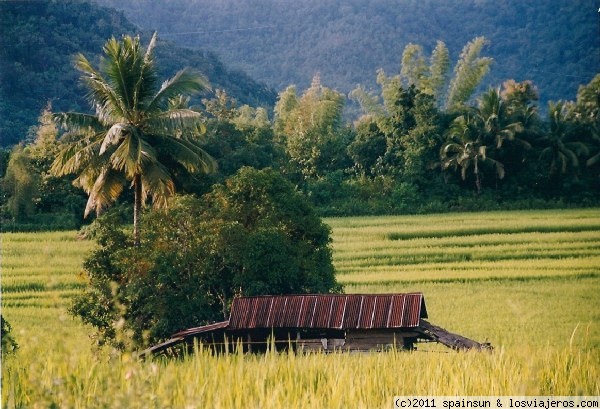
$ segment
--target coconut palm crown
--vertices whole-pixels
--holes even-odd
[[[182,96],[200,92],[209,88],[208,82],[203,76],[185,69],[160,84],[152,53],[158,37],[155,32],[146,50],[142,48],[139,37],[124,36],[121,42],[113,38],[107,41],[103,49],[104,54],[98,70],[81,54],[76,57],[76,68],[83,73],[81,78],[88,91],[88,97],[95,110],[95,114],[70,112],[55,114],[52,118],[67,132],[63,138],[65,146],[53,163],[52,170],[55,175],[77,174],[74,184],[83,188],[89,196],[85,212],[86,217],[93,209],[98,213],[115,201],[127,186],[134,190],[134,242],[137,247],[140,242],[140,215],[142,207],[149,197],[155,207],[165,206],[168,198],[175,193],[174,171],[183,170],[190,172],[209,172],[215,168],[215,161],[199,146],[199,137],[202,133],[202,114],[186,107],[181,104]]]

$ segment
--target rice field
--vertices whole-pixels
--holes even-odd
[[[176,361],[159,360],[140,362],[128,354],[92,349],[88,328],[66,313],[71,297],[84,286],[79,274],[83,258],[94,244],[78,240],[75,232],[2,234],[2,314],[11,322],[19,351],[2,359],[2,408],[240,408],[368,408],[391,407],[393,395],[600,395],[600,209],[571,210],[474,213],[386,217],[334,218],[325,220],[332,228],[334,260],[339,279],[351,293],[423,292],[430,322],[479,341],[489,341],[496,347],[492,353],[458,353],[426,344],[413,353],[396,351],[368,354],[279,354],[214,356],[204,351]]]

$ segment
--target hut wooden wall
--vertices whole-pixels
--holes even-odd
[[[369,329],[365,330],[357,329],[355,330],[348,330],[346,333],[346,340],[344,348],[348,350],[363,351],[375,350],[379,351],[395,347],[399,349],[412,349],[418,335],[416,332],[397,329],[393,330],[385,329]]]

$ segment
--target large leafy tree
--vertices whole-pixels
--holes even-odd
[[[446,46],[442,41],[438,41],[429,59],[429,65],[426,64],[422,46],[413,44],[408,44],[405,48],[402,55],[400,76],[405,81],[408,86],[414,85],[421,91],[431,95],[439,102],[443,97],[442,93],[448,79],[448,71],[450,63],[449,56],[449,52]]]
[[[7,196],[6,205],[6,209],[11,217],[17,221],[22,221],[33,214],[35,210],[35,200],[38,196],[40,184],[40,176],[33,171],[32,161],[28,154],[27,150],[22,146],[17,146],[12,151],[7,165],[6,172],[1,184],[3,195]]]
[[[392,114],[396,103],[400,97],[400,88],[413,86],[421,92],[432,96],[438,107],[443,107],[448,111],[461,113],[466,109],[466,104],[489,71],[493,58],[481,56],[484,47],[489,43],[485,37],[476,37],[465,45],[455,66],[453,74],[449,79],[450,58],[448,49],[443,42],[439,41],[429,57],[424,56],[423,46],[410,43],[404,49],[401,60],[401,69],[398,75],[388,76],[383,69],[378,70],[377,81],[381,88],[381,97],[368,92],[364,87],[359,86],[350,93],[350,98],[358,103],[367,116],[383,116]]]
[[[97,247],[83,265],[90,283],[74,301],[71,311],[96,328],[98,342],[109,342],[125,348],[130,341],[135,348],[159,341],[183,329],[227,318],[232,299],[239,295],[324,293],[340,292],[342,288],[335,280],[329,227],[322,222],[304,196],[295,189],[294,185],[272,169],[257,170],[245,167],[200,199],[190,195],[171,198],[168,212],[163,209],[151,210],[146,215],[141,249],[133,249],[130,233],[120,230],[116,212],[110,210],[95,222]]]
[[[150,196],[156,207],[166,206],[167,198],[175,193],[175,174],[180,171],[195,172],[213,170],[215,161],[197,144],[203,117],[201,113],[182,106],[181,95],[197,93],[208,88],[208,82],[203,76],[185,69],[161,84],[153,57],[153,51],[157,38],[155,33],[145,51],[142,47],[139,37],[124,36],[121,42],[113,38],[106,42],[100,69],[96,69],[87,58],[80,54],[76,59],[76,66],[82,73],[82,79],[88,90],[88,97],[95,110],[94,114],[70,112],[55,115],[54,120],[69,132],[65,135],[65,147],[58,155],[52,167],[54,173],[59,176],[73,173],[77,175],[74,183],[84,189],[89,196],[85,214],[93,210],[99,212],[117,198],[128,185],[134,190],[134,243],[139,247],[140,239],[140,216],[142,206]]]
[[[85,197],[82,191],[72,186],[70,178],[60,178],[52,176],[50,172],[51,166],[62,145],[57,139],[58,131],[50,116],[49,106],[40,117],[40,122],[38,126],[30,128],[27,143],[23,142],[12,149],[4,167],[5,173],[0,180],[0,189],[3,193],[0,203],[0,215],[4,228],[9,230],[30,229],[33,225],[38,230],[51,229],[71,229],[79,227],[82,217],[82,213],[85,202]]]
[[[321,84],[319,76],[315,75],[311,85],[301,96],[297,96],[295,87],[291,86],[281,93],[275,108],[275,131],[284,146],[292,164],[299,172],[304,179],[315,179],[334,169],[344,167],[339,164],[345,161],[345,145],[346,131],[343,126],[342,117],[345,100],[343,95]]]

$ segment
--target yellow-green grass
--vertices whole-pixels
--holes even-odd
[[[391,407],[393,395],[577,395],[600,395],[600,209],[475,213],[444,215],[326,219],[333,231],[334,263],[347,292],[359,293],[424,292],[430,322],[474,339],[491,342],[496,348],[492,353],[457,353],[428,344],[411,353],[395,351],[369,354],[294,355],[282,354],[213,356],[205,351],[181,360],[136,362],[129,354],[93,350],[88,336],[92,330],[67,314],[70,297],[82,290],[81,262],[94,243],[77,240],[75,232],[2,235],[2,313],[11,323],[20,348],[16,355],[4,357],[2,364],[2,407],[145,408],[285,408]]]
[[[49,352],[45,349],[26,351],[44,353],[37,359],[28,359],[26,367],[9,363],[4,376],[13,377],[4,383],[5,404],[9,407],[122,408],[357,408],[390,408],[393,395],[508,395],[512,394],[559,395],[598,394],[598,356],[586,350],[543,346],[539,348],[525,347],[514,350],[502,348],[490,353],[407,353],[395,351],[376,354],[316,354],[302,355],[282,354],[213,356],[207,353],[200,353],[180,361],[136,362],[126,355],[112,358],[94,356],[88,351],[76,351],[59,345]]]
[[[471,213],[443,215],[333,219],[329,221],[333,229],[336,266],[340,281],[350,284],[391,282],[404,283],[414,281],[424,282],[433,280],[450,281],[474,279],[496,279],[501,278],[528,279],[553,276],[577,275],[585,278],[599,274],[600,255],[600,213],[596,208],[573,211],[542,211]]]
[[[81,271],[83,257],[92,249],[94,244],[90,241],[78,240],[75,232],[52,232],[50,233],[2,233],[2,299],[3,313],[9,316],[14,308],[45,308],[49,307],[66,308],[70,302],[70,298],[83,287],[83,282],[77,278]]]

